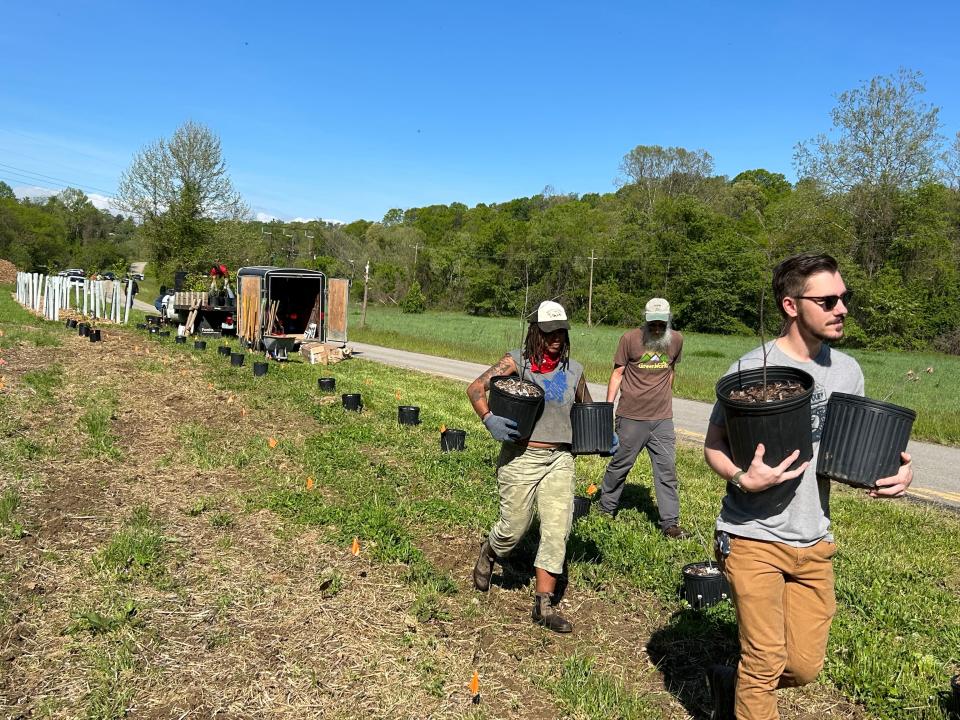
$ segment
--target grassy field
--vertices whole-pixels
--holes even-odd
[[[473,317],[456,313],[402,314],[398,309],[368,306],[366,328],[361,327],[359,310],[352,308],[348,335],[351,340],[492,365],[507,350],[521,346],[525,326],[515,319]],[[960,445],[960,358],[934,353],[905,353],[846,350],[859,361],[865,376],[867,395],[881,400],[889,394],[889,401],[915,409],[917,414],[912,437],[943,444]],[[742,354],[759,344],[756,337],[685,334],[684,350],[675,388],[678,397],[714,402],[714,384]],[[624,328],[571,326],[572,355],[584,364],[589,381],[606,384],[617,345]],[[921,374],[919,382],[907,382],[909,370]],[[929,375],[922,372],[929,366],[935,370]]]
[[[104,330],[105,342],[95,345],[19,309],[4,291],[0,296],[2,387],[0,402],[0,708],[12,716],[109,718],[231,715],[358,718],[707,718],[709,711],[703,671],[708,664],[737,657],[735,618],[729,603],[694,612],[677,595],[682,564],[704,558],[722,490],[693,446],[678,449],[683,521],[699,539],[668,542],[657,530],[648,461],[637,463],[616,523],[592,514],[576,523],[570,542],[570,585],[562,604],[576,629],[562,638],[530,624],[532,541],[496,572],[490,594],[477,595],[468,580],[479,542],[498,512],[493,470],[497,449],[465,399],[463,384],[355,360],[324,368],[292,361],[255,380],[249,367],[233,368],[210,346],[204,353],[130,329]],[[955,514],[903,501],[874,501],[839,485],[832,500],[837,539],[838,612],[821,681],[780,695],[782,717],[943,719],[951,709],[946,694],[950,676],[960,669],[960,525]],[[361,392],[365,410],[347,414],[336,396],[318,393],[316,379],[323,374],[335,376],[338,392]],[[577,492],[599,482],[605,464],[598,458],[577,459]],[[440,425],[467,430],[467,449],[460,454],[439,451]],[[423,423],[418,428],[397,425],[397,404],[419,404]],[[467,688],[474,671],[480,677],[480,702]]]

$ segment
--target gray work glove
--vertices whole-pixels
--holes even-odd
[[[482,421],[494,439],[503,442],[513,442],[519,439],[521,435],[517,431],[517,422],[511,419],[493,414],[490,414]]]

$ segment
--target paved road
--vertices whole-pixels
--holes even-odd
[[[960,509],[960,449],[912,440],[907,448],[913,457],[915,478],[909,494],[915,498],[935,502]],[[468,382],[473,380],[490,366],[359,343],[350,342],[355,355],[360,358]],[[707,428],[711,405],[706,403],[676,398],[674,402],[674,420],[679,439],[701,444]],[[589,383],[589,390],[595,399],[605,398],[606,384]]]

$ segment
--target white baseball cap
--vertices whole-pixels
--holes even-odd
[[[564,309],[559,303],[552,301],[542,301],[538,307],[529,317],[529,322],[537,324],[541,331],[549,333],[559,329],[564,329],[569,330],[569,323]]]
[[[666,299],[660,298],[653,298],[645,305],[645,322],[657,322],[655,321],[669,322],[671,317],[670,304]]]

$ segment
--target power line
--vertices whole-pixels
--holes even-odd
[[[42,180],[53,181],[59,183],[63,183],[70,187],[83,188],[93,191],[99,194],[104,194],[111,199],[113,199],[113,193],[102,188],[98,187],[74,182],[61,178],[47,175],[26,169],[0,162],[0,168],[8,172],[15,172],[18,174],[26,176],[28,181],[38,183]]]

